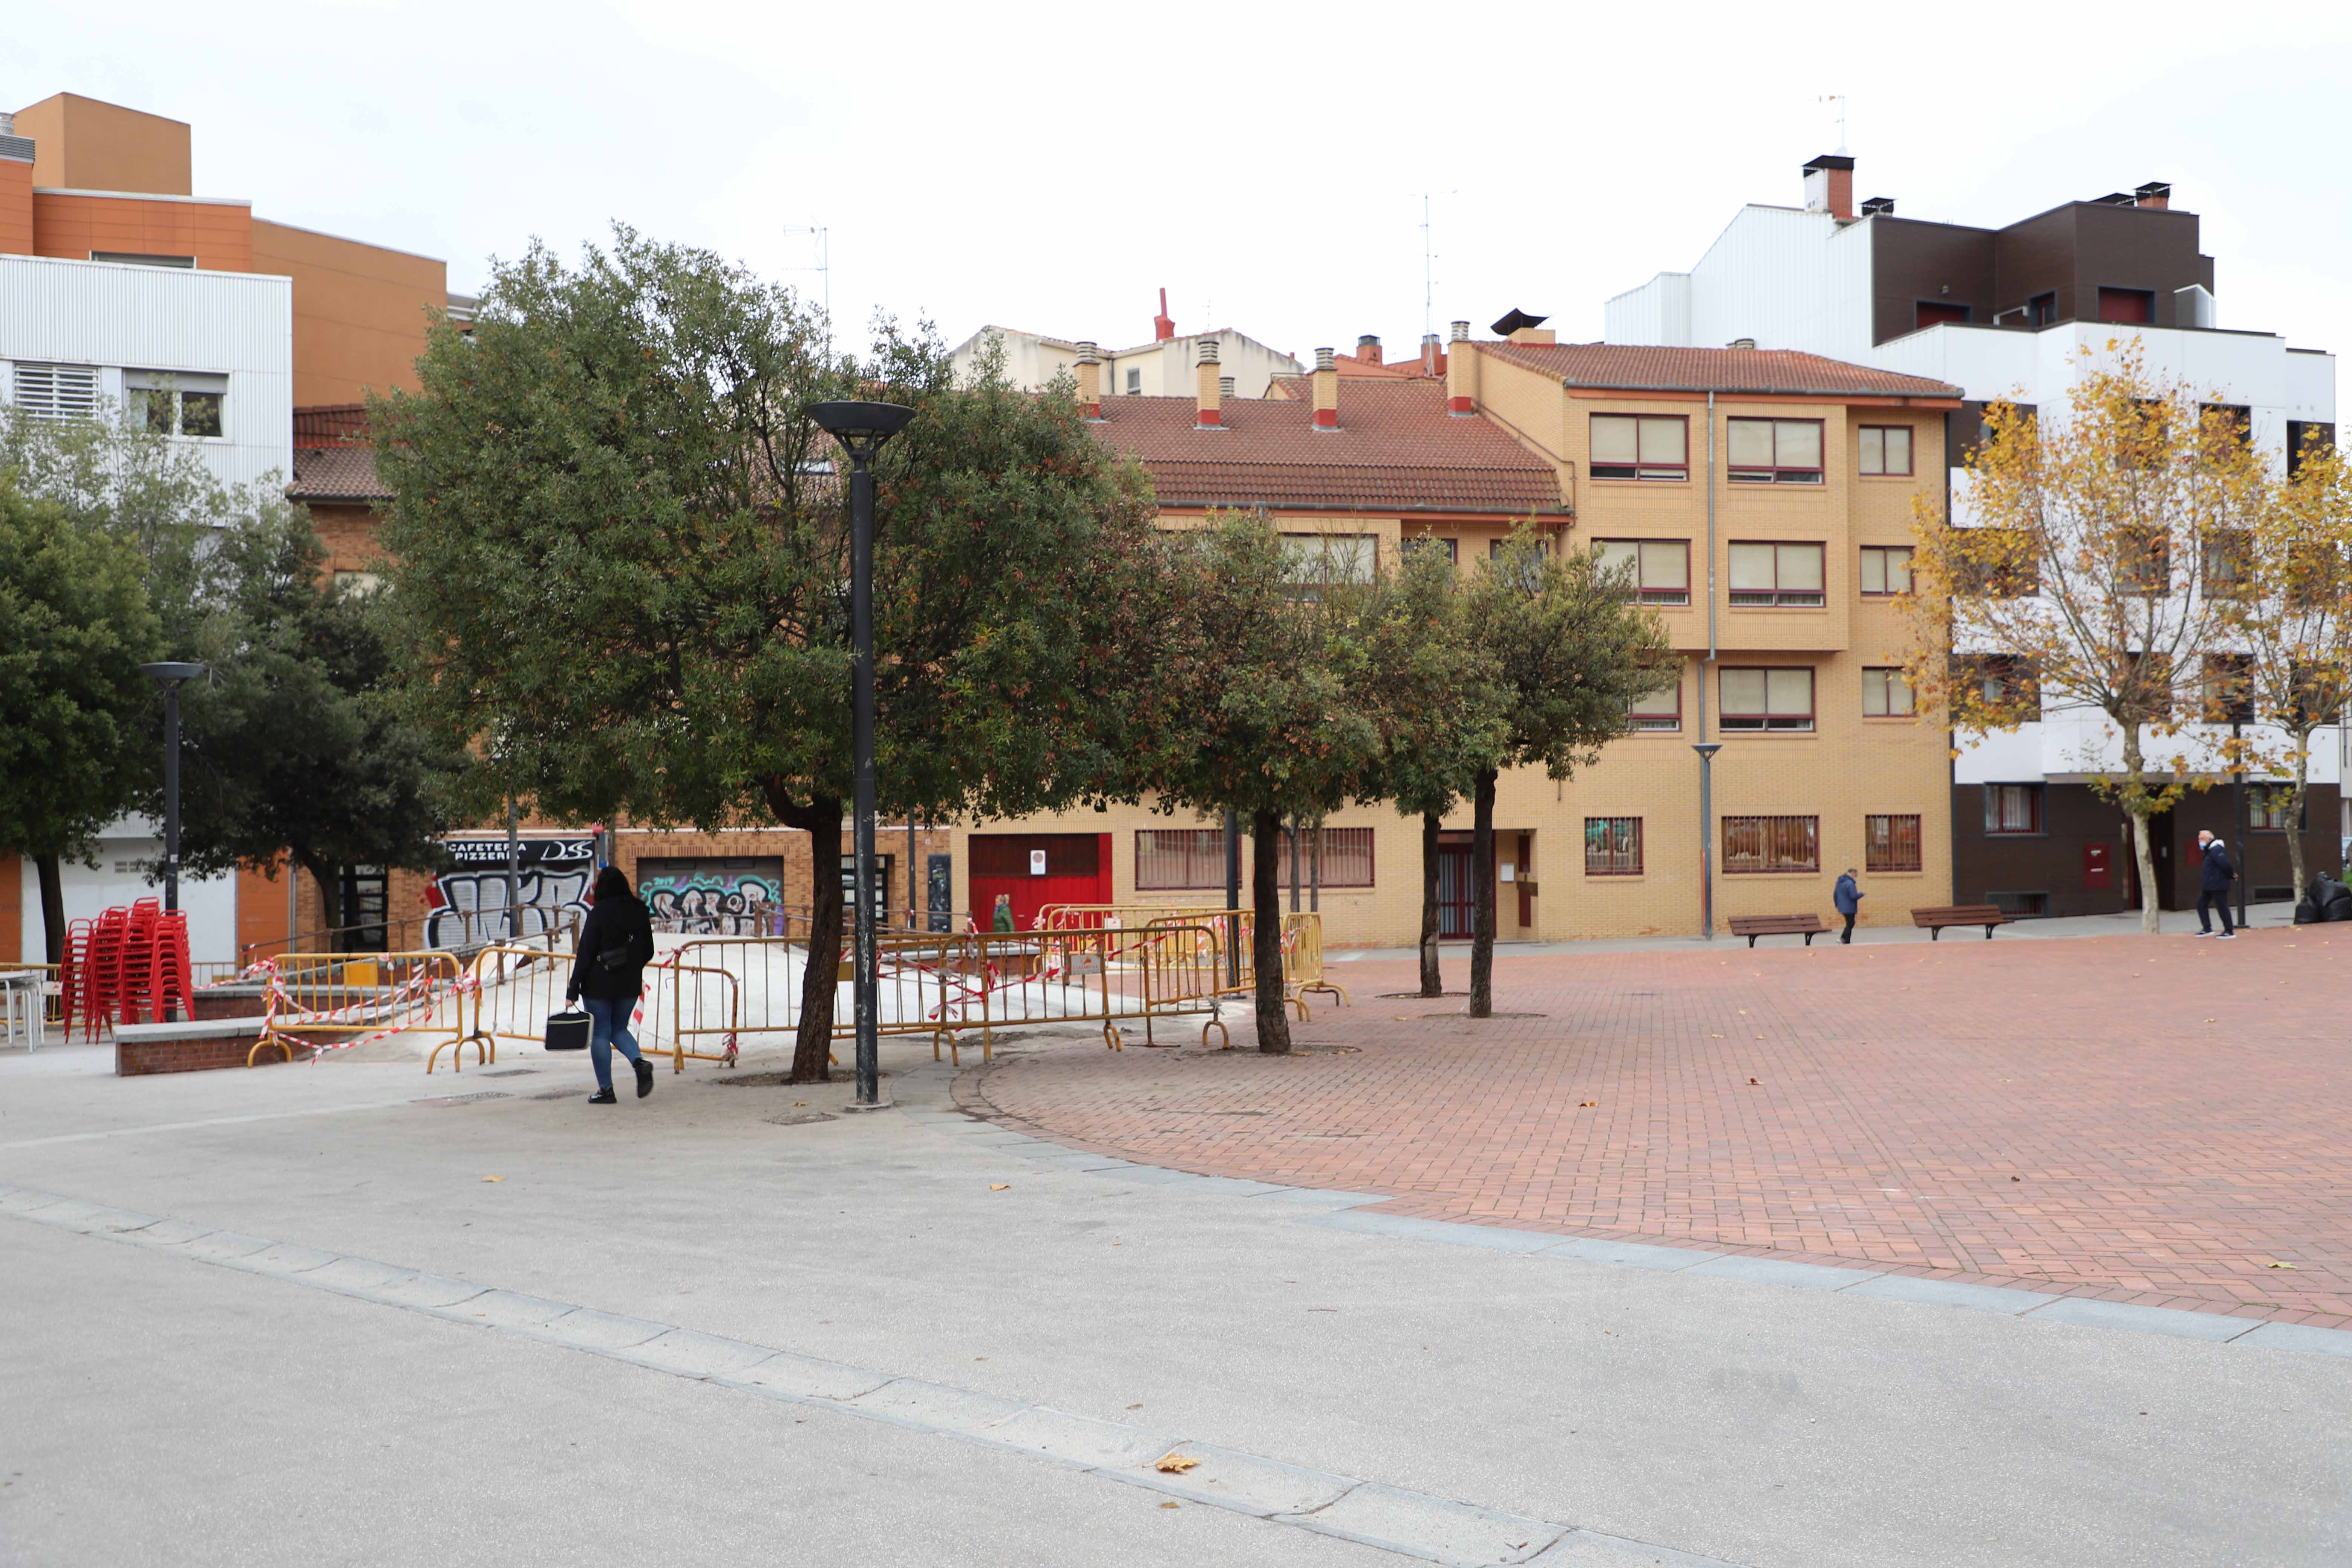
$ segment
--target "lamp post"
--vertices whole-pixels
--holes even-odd
[[[179,684],[205,673],[206,667],[199,663],[169,661],[142,664],[141,670],[162,684],[165,701],[163,795],[164,798],[163,858],[164,909],[167,912],[178,910],[180,731],[178,692]]]
[[[2243,930],[2247,920],[2247,883],[2251,871],[2251,851],[2248,840],[2249,824],[2246,807],[2244,767],[2242,742],[2243,719],[2240,712],[2233,710],[2231,723],[2233,796],[2233,832],[2239,871],[2237,879],[2237,925]]]
[[[870,462],[883,444],[905,426],[915,412],[905,405],[863,402],[829,402],[814,405],[809,411],[815,423],[836,439],[853,461],[851,556],[853,668],[853,766],[855,948],[856,1104],[862,1108],[878,1107],[878,993],[876,917],[872,896],[876,858],[875,712],[872,584],[873,495]]]
[[[1700,759],[1700,856],[1703,936],[1711,942],[1714,935],[1713,922],[1711,833],[1711,765],[1714,755],[1721,749],[1721,742],[1699,742],[1693,745]]]

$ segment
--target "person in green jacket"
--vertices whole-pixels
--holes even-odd
[[[992,931],[1001,933],[1013,933],[1016,929],[1009,894],[997,895],[992,916]]]

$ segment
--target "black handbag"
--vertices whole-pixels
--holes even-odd
[[[583,1009],[550,1014],[545,1026],[544,1048],[549,1051],[575,1051],[589,1048],[593,1019]]]

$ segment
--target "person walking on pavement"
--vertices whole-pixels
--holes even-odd
[[[1850,944],[1861,898],[1866,896],[1859,889],[1854,868],[1848,868],[1839,879],[1832,892],[1835,910],[1843,917],[1843,928],[1840,935],[1841,944]]]
[[[998,894],[993,909],[992,923],[992,931],[999,933],[1011,933],[1016,931],[1015,921],[1009,894]]]
[[[628,1026],[643,991],[643,968],[656,956],[649,914],[642,901],[634,895],[626,877],[617,867],[608,866],[599,872],[593,889],[593,904],[577,939],[577,954],[567,989],[567,999],[583,1002],[591,1017],[591,1058],[599,1089],[589,1103],[610,1104],[616,1100],[612,1080],[611,1050],[615,1045],[635,1067],[637,1097],[644,1098],[652,1092],[654,1075]]]
[[[2221,921],[2221,939],[2233,939],[2234,930],[2229,900],[2230,889],[2238,873],[2227,853],[2223,839],[2202,831],[2200,836],[2202,858],[2200,887],[2197,906],[2200,925],[2200,937],[2214,936],[2209,914],[2210,909],[2218,908]]]

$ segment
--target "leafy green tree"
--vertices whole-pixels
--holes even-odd
[[[1500,698],[1504,742],[1498,761],[1477,768],[1473,781],[1475,910],[1469,1013],[1474,1016],[1490,1016],[1496,917],[1493,857],[1494,812],[1500,768],[1540,765],[1555,780],[1598,761],[1602,744],[1631,731],[1631,702],[1659,689],[1663,671],[1675,669],[1674,654],[1655,615],[1632,601],[1625,569],[1603,570],[1586,551],[1549,549],[1524,524],[1471,578],[1465,590],[1463,636],[1482,666],[1481,678]]]
[[[1439,952],[1439,847],[1443,817],[1473,794],[1480,771],[1498,764],[1506,739],[1501,699],[1465,632],[1465,595],[1454,563],[1442,550],[1409,550],[1396,572],[1382,581],[1380,605],[1370,619],[1369,672],[1377,685],[1387,733],[1377,788],[1403,815],[1421,818],[1422,900],[1419,950],[1421,994],[1431,997],[1444,994]]]
[[[498,752],[478,778],[481,808],[510,788],[552,816],[715,826],[772,820],[813,837],[812,930],[792,1079],[825,1078],[844,916],[836,852],[851,784],[847,487],[807,406],[837,396],[898,401],[917,413],[877,459],[875,582],[879,808],[890,815],[1015,815],[1135,792],[1122,694],[1147,670],[1139,653],[1160,619],[1167,559],[1139,471],[1108,458],[1066,387],[1035,398],[990,377],[960,388],[938,342],[884,326],[870,361],[827,360],[825,325],[792,296],[705,252],[656,244],[625,228],[572,268],[541,247],[494,271],[469,340],[438,324],[418,365],[423,389],[373,405],[380,470],[395,494],[383,534],[415,711],[449,742]]]
[[[1376,797],[1386,736],[1372,679],[1379,594],[1319,584],[1311,563],[1290,552],[1262,514],[1230,512],[1185,535],[1187,559],[1157,704],[1140,726],[1159,741],[1141,763],[1163,804],[1239,813],[1252,838],[1251,896],[1257,1038],[1262,1053],[1287,1054],[1291,1042],[1284,1006],[1278,868],[1285,817],[1317,818],[1350,800]]]
[[[131,748],[143,741],[157,689],[138,666],[156,657],[160,627],[142,583],[145,563],[133,545],[59,505],[26,497],[10,472],[0,468],[0,844],[36,861],[48,963],[62,962],[66,931],[60,859],[86,854],[95,835],[132,805],[139,780],[124,764]]]

